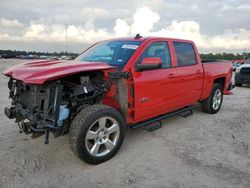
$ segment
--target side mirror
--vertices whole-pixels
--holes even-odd
[[[140,71],[144,70],[148,70],[152,69],[159,68],[162,66],[162,60],[160,58],[154,57],[152,58],[144,58],[141,62],[140,64],[136,64],[136,69]]]

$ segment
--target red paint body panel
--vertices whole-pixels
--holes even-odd
[[[53,80],[63,77],[82,72],[93,71],[103,70],[110,69],[115,69],[115,67],[110,66],[105,63],[91,62],[65,61],[38,61],[34,62],[29,62],[14,66],[9,69],[5,70],[3,74],[11,77],[18,80],[22,80],[24,83],[31,84],[42,84],[46,82],[46,81]]]
[[[233,95],[233,92],[228,90],[226,91],[224,91],[224,95]]]
[[[131,38],[127,38],[113,39],[117,40],[142,41],[141,45],[136,50],[122,70],[124,72],[129,72],[131,76],[126,81],[127,85],[128,105],[127,113],[125,119],[129,125],[155,117],[196,103],[206,99],[209,97],[214,81],[219,78],[223,78],[225,80],[224,91],[225,92],[231,82],[232,74],[232,62],[210,63],[202,64],[196,47],[193,41],[174,39],[150,37],[137,39]],[[85,62],[69,61],[42,61],[38,62],[34,62],[18,65],[7,70],[3,73],[6,75],[30,84],[42,84],[47,81],[82,72],[93,71],[103,71],[106,79],[108,79],[108,72],[115,71],[117,70],[115,68],[104,63],[93,62],[89,63]],[[172,67],[168,68],[161,68],[153,70],[141,71],[136,70],[135,65],[143,51],[153,42],[166,42],[170,53]],[[177,60],[173,43],[174,41],[192,44],[196,55],[197,64],[190,66],[181,67],[177,66]],[[116,86],[114,83],[109,91],[105,94],[102,103],[112,107],[120,111],[119,101],[116,98]]]
[[[144,58],[141,63],[144,64],[151,64],[152,62],[162,65],[162,62],[160,58]]]
[[[199,100],[203,100],[209,97],[213,85],[213,81],[216,79],[221,78],[225,78],[224,92],[226,90],[230,84],[232,79],[232,66],[230,63],[226,62],[217,62],[215,63],[207,63],[203,64],[204,72],[204,79],[201,99]]]
[[[192,41],[175,39],[161,38],[146,38],[130,59],[126,66],[124,67],[123,71],[127,71],[131,73],[133,78],[129,82],[128,87],[134,87],[134,97],[128,94],[130,103],[133,103],[133,108],[128,110],[127,123],[132,124],[140,122],[162,114],[170,112],[199,102],[208,98],[210,94],[215,79],[220,78],[225,78],[225,88],[227,88],[231,82],[232,74],[232,62],[214,62],[203,64],[202,65],[198,51],[195,45]],[[145,49],[153,42],[166,42],[169,48],[172,67],[170,68],[161,69],[139,72],[135,70],[135,64]],[[196,55],[197,64],[192,66],[180,67],[177,66],[177,60],[173,43],[174,41],[188,43],[192,44]],[[140,100],[146,100],[146,102],[140,102]]]

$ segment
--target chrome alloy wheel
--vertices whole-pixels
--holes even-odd
[[[103,156],[109,153],[117,144],[119,139],[120,133],[120,128],[117,121],[114,118],[110,117],[101,117],[101,118],[97,120],[91,125],[86,134],[85,140],[85,144],[87,149],[89,153],[90,154],[94,156],[99,157]]]
[[[220,89],[217,89],[215,92],[214,96],[213,97],[213,101],[212,106],[214,110],[217,110],[220,106],[222,99],[222,93]]]

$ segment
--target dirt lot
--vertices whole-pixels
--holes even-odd
[[[1,119],[0,134],[0,187],[172,187],[176,188],[181,187],[250,187],[250,87],[234,88],[234,96],[224,96],[224,103],[220,112],[214,116],[200,112],[200,108],[195,109],[193,117],[184,118],[177,116],[166,120],[164,127],[153,132],[148,132],[141,129],[133,130],[128,129],[125,141],[120,151],[114,158],[102,164],[94,166],[89,165],[76,158],[70,150],[67,136],[61,137],[55,139],[51,136],[50,145],[43,145],[44,137],[32,140],[29,135],[20,134],[17,127],[12,120],[7,119],[1,110],[0,115]],[[0,100],[1,108],[9,105],[7,86],[7,78],[1,75],[0,86]],[[0,61],[0,72],[12,64],[11,60],[6,62]]]

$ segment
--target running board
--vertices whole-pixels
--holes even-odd
[[[143,129],[150,132],[154,131],[158,129],[162,128],[162,124],[161,121],[158,121],[153,123],[140,127]]]
[[[193,112],[191,108],[190,110],[188,110],[185,112],[179,114],[179,116],[184,117],[182,118],[186,118],[193,115]]]
[[[134,129],[142,127],[140,128],[142,128],[149,131],[153,131],[162,127],[162,125],[160,121],[176,115],[182,115],[180,116],[184,117],[188,117],[192,115],[193,114],[192,109],[196,107],[196,105],[191,106],[187,107],[186,107],[182,109],[159,116],[143,122],[130,126],[130,128]],[[180,114],[185,114],[183,115]]]

